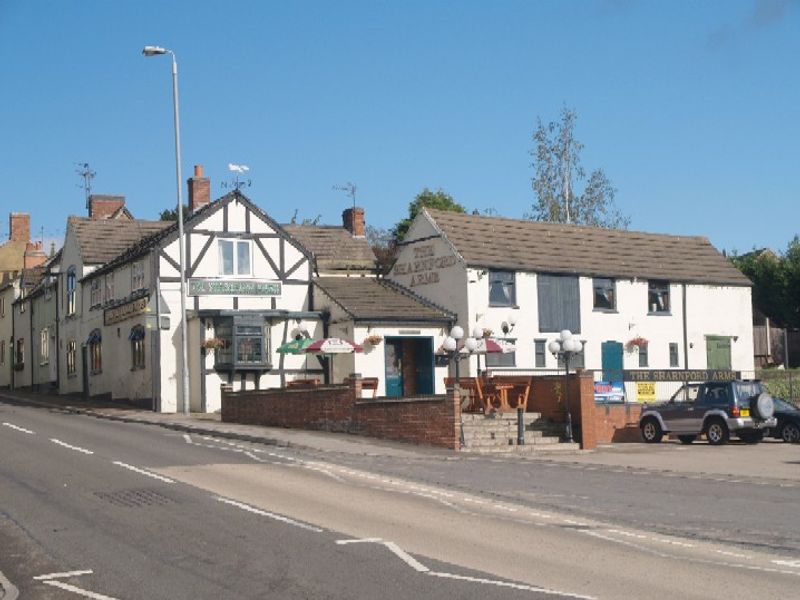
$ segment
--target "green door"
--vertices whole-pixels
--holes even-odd
[[[716,336],[706,336],[707,356],[707,369],[712,370],[731,370],[731,356],[730,337]]]
[[[601,355],[603,374],[603,380],[610,382],[621,382],[623,379],[623,343],[614,341],[607,341],[602,343],[601,348]]]
[[[385,355],[385,373],[386,397],[399,397],[403,396],[403,387],[402,348],[402,339],[398,338],[386,338],[384,347]]]

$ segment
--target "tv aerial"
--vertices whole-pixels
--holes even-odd
[[[96,172],[91,169],[88,162],[80,163],[75,162],[75,165],[79,167],[76,172],[83,180],[83,182],[75,185],[85,190],[86,208],[89,209],[89,200],[91,193],[91,180],[96,176]]]

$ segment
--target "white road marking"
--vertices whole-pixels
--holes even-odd
[[[183,437],[186,443],[191,444],[193,443],[191,438],[188,434],[184,434]]]
[[[93,574],[93,570],[75,570],[77,571],[62,572],[58,572],[41,575],[32,577],[35,580],[43,580],[74,577],[84,575]]]
[[[46,580],[42,582],[47,585],[61,589],[95,600],[118,600],[112,597],[96,593],[57,581],[50,580]]]
[[[576,594],[521,584],[467,576],[441,572],[432,572],[428,571],[427,575],[438,577],[496,586],[501,587],[506,587],[519,590],[526,591],[545,593],[552,595],[583,600],[596,600],[595,597]]]
[[[365,538],[363,539],[350,539],[336,540],[336,545],[345,545],[357,543],[379,543],[383,541],[381,538]]]
[[[7,422],[3,422],[2,425],[10,428],[14,430],[28,434],[35,435],[35,432],[32,431],[12,424]]]
[[[800,560],[772,560],[771,563],[783,566],[787,566],[800,569]]]
[[[93,592],[68,584],[58,581],[53,581],[56,579],[76,577],[79,576],[93,574],[93,570],[76,570],[76,571],[52,573],[33,577],[34,580],[40,581],[44,584],[74,593],[93,600],[117,600],[115,598]]]
[[[80,447],[71,445],[60,440],[54,438],[50,438],[50,441],[60,446],[79,452],[89,455],[95,454],[94,452]]]
[[[384,546],[385,546],[397,556],[416,571],[426,573],[430,571],[427,567],[423,565],[403,550],[394,542],[382,542]]]
[[[165,483],[175,483],[172,479],[147,471],[125,463],[118,461],[113,461],[113,464],[127,469],[140,474],[156,479]]]
[[[712,551],[719,554],[726,556],[734,557],[736,558],[747,559],[751,558],[751,556],[743,554],[726,551],[725,550],[713,549]]]
[[[304,523],[292,519],[284,516],[269,512],[250,506],[246,504],[220,497],[215,498],[220,502],[234,506],[243,510],[297,527],[319,533],[324,531],[323,529]]]

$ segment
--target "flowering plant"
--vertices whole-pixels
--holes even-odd
[[[219,338],[211,338],[204,340],[201,344],[203,348],[208,349],[216,349],[224,347],[225,341]]]
[[[483,338],[487,339],[491,337],[492,337],[493,333],[494,333],[492,329],[488,328],[484,328],[483,331]]]
[[[648,340],[641,336],[636,336],[628,341],[626,344],[626,351],[631,352],[636,348],[640,348],[649,344]]]
[[[374,346],[379,344],[383,341],[383,337],[381,335],[373,334],[365,338],[363,343],[366,345],[370,345]]]

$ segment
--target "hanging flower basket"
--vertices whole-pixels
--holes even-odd
[[[225,341],[219,338],[210,338],[203,341],[201,345],[203,349],[212,349],[216,350],[225,346]]]
[[[484,328],[483,331],[483,338],[486,339],[491,338],[493,334],[494,333],[492,329],[488,328]]]
[[[375,346],[380,344],[383,340],[383,336],[375,334],[377,335],[370,335],[365,338],[362,345],[368,345]]]
[[[639,349],[648,345],[648,340],[640,336],[636,336],[628,341],[626,344],[626,349],[628,352],[632,352],[636,349]]]

